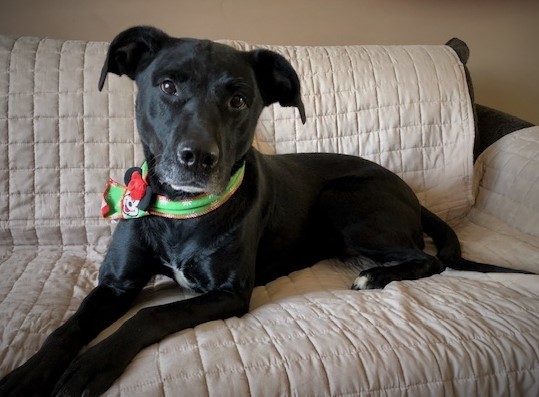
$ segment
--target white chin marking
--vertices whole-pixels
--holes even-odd
[[[175,190],[187,193],[200,193],[205,192],[205,190],[199,187],[189,186],[180,186],[172,184],[169,185]]]
[[[352,288],[356,290],[360,290],[369,289],[369,285],[368,287],[369,282],[369,278],[366,276],[360,276],[356,278],[352,286]]]

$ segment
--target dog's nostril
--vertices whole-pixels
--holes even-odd
[[[218,158],[218,157],[216,154],[212,153],[209,153],[205,154],[202,160],[202,166],[207,169],[211,169],[212,168],[216,165]]]
[[[183,148],[179,153],[179,159],[180,163],[187,166],[191,166],[195,164],[196,160],[196,158],[195,154],[192,149],[188,148]]]

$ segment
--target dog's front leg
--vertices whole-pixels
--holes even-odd
[[[146,308],[141,310],[125,323],[118,331],[77,358],[66,371],[56,386],[55,395],[64,396],[97,396],[106,391],[121,374],[136,354],[145,347],[157,342],[166,336],[178,331],[210,321],[227,318],[233,316],[240,316],[247,312],[250,294],[238,294],[231,291],[217,290],[197,297],[160,306]]]
[[[136,295],[136,293],[119,294],[111,288],[106,286],[98,286],[87,296],[77,311],[68,321],[49,336],[39,351],[24,364],[3,378],[0,383],[0,396],[49,396],[56,382],[83,346],[90,342],[100,331],[112,323],[126,311]]]

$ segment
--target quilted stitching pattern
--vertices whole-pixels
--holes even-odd
[[[110,174],[122,175],[125,169],[142,161],[136,145],[138,138],[133,119],[134,85],[127,79],[112,79],[105,92],[99,94],[96,84],[107,45],[103,43],[90,43],[29,38],[16,40],[2,38],[0,52],[6,75],[2,80],[5,89],[1,95],[3,103],[0,118],[3,122],[2,135],[6,138],[2,147],[2,190],[0,195],[3,208],[0,216],[1,240],[15,244],[41,244],[60,245],[97,244],[99,239],[110,237],[110,226],[99,218],[102,189]]]
[[[106,396],[176,396],[180,392],[195,396],[255,396],[458,395],[539,395],[538,336],[539,276],[493,275],[451,272],[418,281],[393,283],[381,291],[354,292],[348,289],[359,269],[344,269],[338,262],[326,261],[255,289],[247,316],[209,323],[171,336],[139,353]],[[134,86],[127,78],[109,78],[103,94],[94,89],[107,45],[102,43],[0,37],[0,345],[0,376],[24,362],[39,347],[49,333],[65,320],[93,287],[112,227],[98,218],[101,190],[109,174],[118,179],[127,167],[142,162],[133,116]],[[348,47],[268,47],[289,56],[300,75],[309,119],[303,127],[294,110],[271,106],[263,113],[258,129],[257,144],[264,152],[335,151],[361,155],[384,164],[405,178],[429,206],[447,218],[461,219],[472,202],[471,154],[473,123],[462,67],[450,49],[443,47]],[[478,206],[457,225],[467,257],[504,259],[508,265],[539,264],[536,221],[526,219],[536,209],[537,129],[503,140],[480,159],[477,174]],[[140,308],[190,297],[167,279],[157,278],[143,292],[133,309],[92,343],[105,338]],[[238,48],[251,49],[247,43],[231,42]],[[522,183],[514,182],[514,169]]]

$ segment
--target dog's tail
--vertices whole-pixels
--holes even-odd
[[[433,240],[438,250],[437,256],[442,262],[446,266],[456,270],[462,270],[482,272],[518,273],[533,274],[529,272],[502,267],[494,265],[475,262],[462,258],[460,243],[456,234],[451,227],[436,215],[422,206],[421,209],[421,218],[423,229]]]

